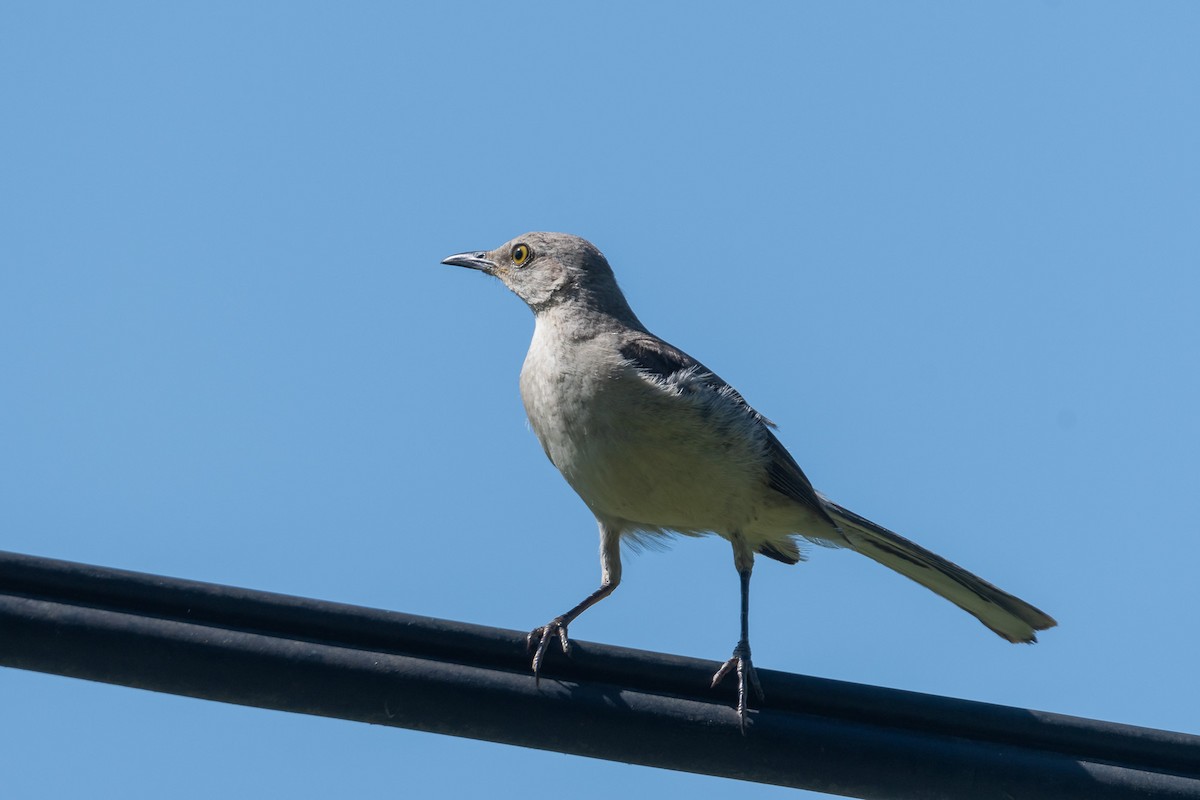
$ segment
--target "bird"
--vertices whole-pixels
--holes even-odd
[[[712,676],[713,689],[731,674],[736,674],[738,723],[746,733],[752,692],[760,705],[765,698],[751,656],[749,633],[750,581],[756,555],[793,565],[803,560],[802,544],[812,543],[849,549],[873,559],[955,603],[1009,643],[1034,643],[1038,632],[1058,624],[1049,615],[940,556],[838,504],[818,492],[774,432],[776,425],[753,408],[736,389],[699,361],[650,332],[631,309],[605,256],[586,239],[565,233],[530,232],[489,251],[462,252],[444,258],[443,264],[478,270],[496,278],[528,305],[535,317],[534,333],[520,373],[519,388],[528,420],[549,459],[592,512],[599,527],[601,585],[571,609],[530,632],[527,638],[535,680],[553,640],[569,655],[568,627],[586,610],[614,592],[621,580],[621,546],[675,534],[719,536],[730,543],[740,586],[740,636],[731,656]]]

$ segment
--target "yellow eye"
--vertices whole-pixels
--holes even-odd
[[[529,260],[531,252],[528,246],[524,244],[518,244],[511,249],[511,257],[512,261],[515,266],[521,266]]]

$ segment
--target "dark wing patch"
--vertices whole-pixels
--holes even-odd
[[[621,346],[619,350],[623,358],[633,363],[639,370],[666,382],[673,375],[691,369],[707,388],[724,394],[747,413],[769,428],[774,428],[775,424],[752,408],[734,388],[702,364],[682,351],[656,338],[643,338],[630,341]],[[680,385],[682,391],[687,391],[687,385]]]
[[[758,553],[772,559],[791,565],[798,563],[800,559],[796,557],[782,552],[768,543],[759,547]]]
[[[663,342],[651,339],[636,339],[621,345],[620,352],[623,358],[634,363],[639,370],[655,376],[664,381],[671,375],[698,365],[696,361],[686,354]]]
[[[768,462],[767,471],[769,485],[773,489],[805,506],[836,528],[837,524],[828,513],[823,502],[802,470],[791,455],[778,440],[772,432],[767,431],[768,442],[767,449]]]

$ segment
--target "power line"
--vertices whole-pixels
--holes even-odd
[[[34,557],[0,551],[0,665],[226,702],[421,730],[619,761],[866,798],[929,798],[1099,800],[1136,797],[1200,798],[1200,737],[764,670],[759,672],[768,698],[744,737],[739,728],[731,691],[709,691],[714,662],[578,642],[570,658],[549,659],[539,686],[532,679],[521,633],[373,609]]]

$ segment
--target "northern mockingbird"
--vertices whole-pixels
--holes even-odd
[[[1057,624],[1050,616],[939,556],[820,495],[772,431],[774,424],[754,410],[734,388],[693,358],[649,332],[628,305],[603,254],[584,238],[558,233],[528,233],[494,250],[453,254],[441,263],[475,269],[497,277],[534,311],[536,328],[520,376],[520,391],[530,423],[551,462],[594,513],[600,528],[601,586],[573,608],[528,634],[535,677],[553,638],[568,652],[568,626],[584,611],[613,592],[621,580],[620,540],[677,533],[692,535],[715,533],[730,542],[741,585],[740,638],[731,656],[714,675],[712,686],[736,670],[739,722],[745,730],[749,691],[763,696],[752,662],[748,630],[749,583],[756,553],[792,565],[802,560],[800,540],[855,550],[908,577],[958,605],[1009,642],[1035,642],[1035,632]]]

